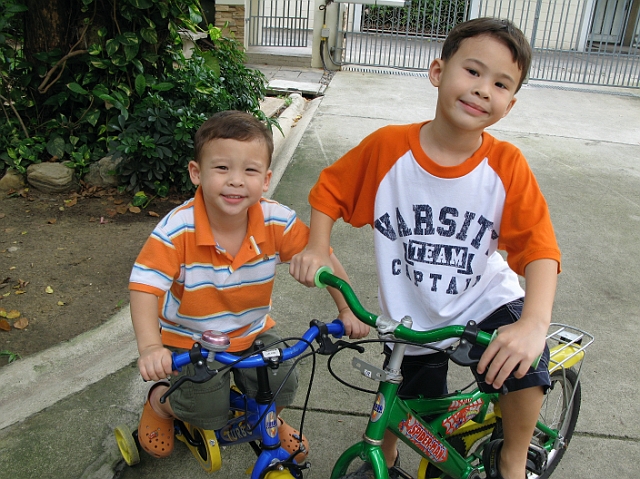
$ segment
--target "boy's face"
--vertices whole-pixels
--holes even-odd
[[[447,60],[437,59],[432,62],[429,73],[432,84],[438,88],[438,111],[446,121],[458,128],[465,130],[483,130],[506,116],[516,101],[514,97],[521,76],[521,72],[508,47],[491,36],[485,35],[464,39],[455,54]]]
[[[240,218],[247,213],[248,208],[259,201],[262,196],[268,189],[272,173],[268,166],[269,159],[267,149],[264,143],[258,140],[244,141],[229,139],[216,139],[206,143],[202,149],[199,163],[195,161],[189,162],[189,170],[191,181],[201,187],[208,213],[210,218],[223,219]]]

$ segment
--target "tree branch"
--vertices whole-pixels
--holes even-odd
[[[17,118],[25,134],[26,138],[30,138],[28,131],[19,113],[14,106],[13,102],[10,98],[6,98],[0,94],[0,98],[3,102],[7,102]],[[4,109],[4,104],[3,106],[3,111]]]
[[[38,88],[38,91],[43,94],[59,79],[61,75],[67,60],[75,56],[87,53],[87,50],[78,50],[69,53],[62,58],[48,71],[41,84]],[[48,84],[49,80],[53,74],[56,70],[62,63],[61,70],[55,80]]]

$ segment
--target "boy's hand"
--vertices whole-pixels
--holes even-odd
[[[358,320],[350,309],[346,307],[339,313],[338,318],[343,322],[345,329],[345,334],[351,339],[359,339],[365,337],[369,334],[370,327]]]
[[[485,381],[497,389],[501,388],[504,382],[512,372],[516,378],[522,378],[527,372],[534,361],[544,348],[547,329],[543,327],[543,323],[528,320],[523,316],[515,323],[499,328],[499,334],[491,343],[484,352],[477,367],[477,371],[482,374],[486,371]]]
[[[323,266],[328,266],[333,268],[333,264],[329,255],[325,253],[321,253],[307,247],[291,259],[289,271],[292,276],[299,282],[308,287],[315,287],[315,273]]]
[[[157,381],[166,378],[171,375],[177,375],[177,371],[172,371],[172,356],[170,350],[160,345],[158,346],[151,346],[142,351],[138,360],[138,366],[142,376],[145,381]]]

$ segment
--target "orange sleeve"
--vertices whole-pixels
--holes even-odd
[[[542,193],[534,175],[521,152],[514,146],[504,142],[497,142],[496,147],[506,150],[494,156],[511,159],[501,162],[497,171],[505,185],[506,195],[498,247],[507,252],[507,260],[511,268],[519,275],[524,275],[525,268],[530,262],[540,259],[551,259],[558,262],[558,272],[560,272],[561,253],[558,246],[547,203]]]
[[[356,227],[373,224],[375,198],[379,184],[397,160],[410,149],[408,139],[409,129],[418,125],[401,125],[399,126],[387,126],[369,135],[358,145],[333,164],[322,171],[318,181],[309,194],[309,201],[312,207],[335,220],[339,218]]]

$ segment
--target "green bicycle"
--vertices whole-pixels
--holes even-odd
[[[418,344],[426,344],[459,337],[458,344],[445,350],[455,364],[469,366],[475,362],[468,355],[473,344],[488,346],[492,336],[479,330],[473,321],[466,326],[451,326],[424,332],[411,331],[411,318],[405,317],[400,322],[366,311],[348,284],[330,273],[329,268],[321,268],[316,275],[316,283],[319,287],[330,286],[339,290],[358,319],[377,329],[381,340],[398,340],[384,370],[354,358],[353,365],[367,377],[379,381],[376,397],[363,439],[349,448],[338,458],[331,475],[331,479],[339,479],[345,476],[350,465],[356,459],[369,461],[377,479],[389,479],[388,470],[380,447],[385,430],[389,429],[410,448],[422,457],[416,479],[439,478],[444,479],[480,479],[484,477],[483,448],[492,441],[501,440],[502,426],[497,393],[483,393],[475,387],[471,390],[460,390],[440,398],[401,399],[396,395],[401,381],[400,368],[406,346],[402,341]],[[549,365],[552,385],[545,399],[528,454],[528,478],[548,478],[561,460],[574,432],[581,404],[580,370],[586,349],[594,340],[592,335],[571,326],[552,323],[547,339],[551,355]],[[415,478],[399,468],[394,471],[403,479]]]

